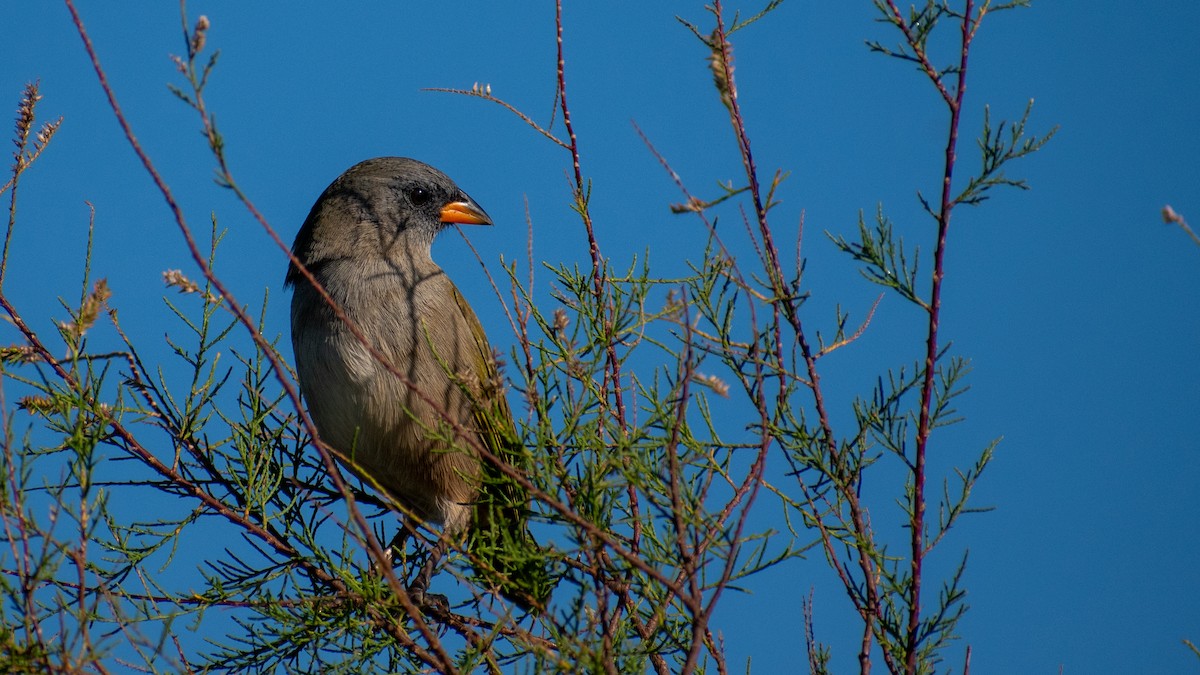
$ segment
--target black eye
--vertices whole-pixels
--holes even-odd
[[[432,198],[432,194],[426,189],[419,187],[414,187],[409,189],[409,198],[412,204],[419,207],[428,204]]]

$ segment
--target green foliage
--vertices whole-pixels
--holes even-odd
[[[761,181],[737,101],[729,37],[779,6],[774,0],[748,19],[726,22],[720,2],[708,7],[713,30],[679,19],[702,41],[745,168],[744,184],[719,183],[717,198],[699,199],[673,174],[686,200],[673,208],[707,236],[705,249],[682,279],[657,276],[649,252],[623,267],[601,255],[590,212],[590,190],[604,187],[582,173],[559,59],[558,98],[567,140],[557,138],[485,88],[462,93],[506,106],[567,153],[575,171],[570,198],[588,234],[593,265],[545,264],[548,284],[522,278],[516,263],[504,265],[517,340],[505,368],[521,442],[508,457],[487,456],[489,480],[516,481],[531,495],[545,561],[557,586],[547,612],[526,614],[498,595],[476,552],[454,540],[432,587],[447,598],[410,593],[409,581],[426,572],[439,533],[420,530],[388,554],[401,509],[338,468],[350,461],[316,441],[276,336],[263,335],[267,293],[255,312],[228,293],[216,271],[221,233],[213,219],[209,249],[201,253],[180,210],[177,222],[204,277],[197,283],[172,270],[163,279],[182,294],[165,300],[171,362],[145,360],[156,336],[128,335],[110,307],[111,294],[85,259],[81,298],[49,332],[41,312],[29,323],[2,291],[15,215],[11,215],[0,267],[0,304],[15,328],[17,344],[0,351],[0,375],[15,407],[5,403],[0,515],[4,524],[0,566],[0,668],[10,672],[97,670],[119,660],[149,670],[332,672],[416,671],[613,672],[726,672],[729,666],[713,612],[723,595],[752,586],[758,573],[818,550],[847,597],[862,621],[863,643],[851,647],[864,671],[878,658],[890,672],[928,673],[942,664],[964,613],[966,554],[934,595],[923,562],[963,514],[996,443],[941,479],[940,495],[927,494],[929,440],[934,431],[958,422],[970,364],[938,339],[942,267],[953,208],[983,202],[998,186],[1026,187],[1004,173],[1010,162],[1039,150],[1049,138],[1026,135],[1029,108],[1018,123],[993,125],[985,108],[979,172],[955,184],[952,146],[934,203],[917,194],[935,229],[896,226],[880,206],[871,225],[859,216],[857,240],[831,236],[866,277],[911,305],[928,332],[909,363],[886,370],[869,393],[839,403],[821,383],[821,358],[852,345],[871,319],[851,335],[840,307],[827,343],[806,311],[802,261],[785,267],[771,220],[784,171]],[[917,65],[948,107],[951,144],[956,140],[970,44],[986,13],[1023,4],[928,3],[902,14],[891,2],[877,1],[883,20],[900,33],[900,46],[869,48]],[[219,177],[257,219],[259,211],[237,185],[203,93],[218,59],[204,58],[206,18],[189,30],[184,16],[187,57],[175,61],[188,86],[171,90],[199,115]],[[57,127],[53,122],[29,145],[38,93],[33,87],[20,107],[12,194]],[[868,473],[879,476],[898,508],[899,526],[873,519],[861,488]],[[810,672],[827,673],[836,648],[819,642],[811,597],[802,610]],[[959,27],[961,58],[955,66],[934,67],[928,51],[933,33],[948,22]],[[717,218],[742,218],[753,255],[738,260],[717,233]],[[898,231],[936,242],[928,265]],[[500,537],[488,556],[522,556],[514,538]],[[834,406],[852,410],[852,423],[834,425]],[[205,641],[175,639],[181,628],[200,631]],[[171,193],[134,143],[169,202]]]

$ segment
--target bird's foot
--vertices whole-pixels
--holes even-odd
[[[440,594],[427,592],[425,589],[420,589],[413,585],[408,588],[409,597],[417,607],[426,613],[448,613],[450,606],[447,596]]]

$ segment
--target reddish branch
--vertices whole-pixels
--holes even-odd
[[[603,326],[605,336],[613,338],[613,330],[610,309],[607,305],[604,292],[607,280],[606,267],[602,258],[589,210],[587,190],[582,174],[578,142],[572,123],[567,99],[563,45],[562,0],[556,0],[557,91],[564,124],[569,140],[569,149],[572,159],[575,197],[579,213],[583,220],[587,235],[591,260],[593,267],[593,292],[599,314],[604,317]],[[616,421],[623,432],[626,428],[626,420],[624,402],[620,387],[621,371],[614,340],[610,339],[607,345],[608,380],[601,385],[601,398],[607,400],[607,382],[611,381],[614,390],[612,396],[616,411]]]
[[[816,362],[818,356],[812,349],[807,339],[796,304],[790,297],[760,191],[760,185],[747,131],[738,101],[736,85],[733,74],[731,49],[724,24],[721,0],[715,0],[712,7],[717,23],[712,49],[721,51],[720,65],[729,88],[728,107],[749,183],[759,231],[767,258],[768,269],[777,299],[772,303],[775,313],[782,308],[795,333],[808,376],[807,386],[812,393],[825,446],[835,468],[834,478],[839,495],[847,502],[856,536],[865,537],[870,533],[865,513],[858,499],[853,477],[845,474],[845,465],[830,423]],[[846,586],[864,621],[864,633],[859,655],[860,668],[863,673],[870,672],[870,650],[875,622],[880,606],[874,563],[866,546],[856,546],[857,557],[866,597],[865,607],[855,598],[852,586]],[[831,542],[825,541],[826,547],[831,550]],[[829,536],[822,527],[823,537]]]
[[[946,241],[955,202],[951,192],[962,103],[966,91],[969,50],[978,20],[973,18],[974,0],[966,0],[961,20],[960,60],[956,74],[956,84],[953,93],[947,90],[941,73],[932,66],[922,45],[914,37],[912,30],[893,0],[887,0],[893,22],[899,27],[926,75],[937,88],[948,108],[950,115],[945,153],[937,236],[928,313],[928,326],[913,475],[913,509],[910,526],[910,566],[911,582],[906,641],[906,673],[915,673],[918,666],[918,649],[921,638],[921,597],[924,559],[928,549],[925,540],[925,507],[926,459],[931,428],[931,408],[933,404],[937,356],[939,352],[938,336]]]
[[[763,432],[759,440],[754,463],[723,509],[717,515],[715,521],[723,527],[738,506],[742,508],[731,539],[730,551],[726,557],[721,576],[701,618],[705,629],[722,591],[728,584],[741,549],[740,537],[761,485],[769,452],[775,438],[770,431],[770,407],[765,399],[767,375],[762,358],[756,353],[757,342],[746,346],[746,357],[753,365],[753,385],[749,384],[744,376],[741,378],[747,392],[752,396],[760,416],[759,424]],[[649,150],[668,173],[689,204],[703,204],[690,191],[665,158],[635,123],[634,128]],[[725,260],[734,261],[714,226],[702,208],[690,209],[700,218]],[[736,265],[730,265],[724,272],[741,289],[754,296],[753,288]],[[724,529],[714,526],[696,548],[697,555],[707,550]],[[782,346],[778,333],[779,322],[778,305],[774,306],[776,338],[776,358],[778,363],[783,363]],[[750,327],[754,335],[758,333],[757,305],[751,301],[748,305]],[[717,662],[718,671],[723,673],[726,666],[715,641],[709,640],[709,648]],[[682,326],[689,336],[685,341],[688,346],[692,344],[690,336],[695,333],[688,319]],[[782,402],[784,390],[781,382],[776,399]]]

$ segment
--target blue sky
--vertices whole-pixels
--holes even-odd
[[[973,145],[986,103],[996,118],[1014,118],[1035,98],[1031,131],[1061,130],[1045,150],[1008,169],[1033,189],[1003,191],[979,208],[959,210],[950,236],[943,331],[972,360],[971,391],[959,406],[968,421],[934,440],[935,465],[943,468],[999,436],[1004,438],[973,499],[996,510],[964,520],[946,543],[946,566],[969,547],[968,612],[951,664],[971,645],[974,672],[1178,672],[1196,665],[1180,639],[1200,639],[1197,514],[1200,503],[1200,249],[1158,215],[1166,202],[1200,227],[1200,4],[1041,2],[1026,10],[989,16],[972,55],[960,167],[975,169]],[[210,17],[209,45],[223,52],[208,95],[243,188],[288,241],[325,185],[349,165],[375,155],[422,158],[453,176],[495,219],[498,227],[469,233],[488,264],[524,256],[526,199],[535,232],[535,258],[558,262],[586,261],[585,239],[569,208],[568,157],[495,105],[420,89],[490,83],[494,93],[545,123],[553,106],[553,11],[548,3],[379,3],[306,9],[284,4],[192,2],[188,13]],[[860,209],[871,215],[880,202],[911,242],[930,236],[914,192],[936,193],[945,114],[915,69],[867,52],[865,39],[895,42],[868,2],[789,2],[734,38],[740,97],[761,171],[790,170],[775,219],[787,241],[804,213],[813,320],[827,319],[838,302],[860,318],[878,294],[821,233],[852,234]],[[741,171],[724,112],[713,90],[703,47],[673,18],[677,13],[708,27],[702,3],[569,3],[565,13],[569,93],[601,246],[618,267],[647,248],[663,276],[678,272],[703,242],[698,224],[668,213],[680,196],[631,128],[635,120],[693,189],[704,192]],[[25,81],[41,79],[42,113],[66,118],[52,147],[25,180],[7,289],[25,308],[57,308],[57,297],[76,298],[89,200],[96,208],[95,274],[108,277],[125,323],[161,335],[164,268],[193,270],[164,204],[119,134],[63,5],[12,2],[0,12],[0,101],[14,110]],[[168,55],[183,51],[174,3],[121,6],[81,1],[80,9],[134,129],[180,196],[192,224],[203,230],[211,211],[229,231],[218,266],[244,302],[272,293],[267,331],[285,332],[284,260],[228,192],[211,185],[211,165],[194,114],[165,90],[177,77]],[[750,656],[756,672],[780,672],[796,665],[802,649],[799,599],[815,589],[818,638],[833,645],[838,672],[853,669],[853,618],[836,580],[818,560],[764,576],[751,596],[728,596],[716,620],[735,664]],[[867,392],[880,370],[918,358],[920,337],[907,306],[888,296],[863,339],[828,360],[828,380],[848,416],[849,395]],[[434,254],[473,302],[496,345],[512,344],[480,270],[456,236],[448,236]]]

